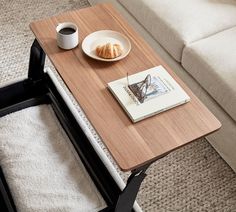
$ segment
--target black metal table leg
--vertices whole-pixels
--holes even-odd
[[[7,114],[18,110],[22,108],[21,106],[25,105],[24,101],[29,102],[28,100],[37,97],[39,97],[47,92],[45,85],[44,87],[45,82],[44,78],[45,76],[44,72],[45,54],[43,50],[40,46],[36,39],[32,44],[30,54],[30,58],[28,72],[28,79],[23,80],[7,86],[0,88],[0,117]]]
[[[119,196],[118,200],[115,207],[115,212],[128,212],[132,211],[133,205],[137,195],[142,182],[146,176],[146,171],[150,165],[151,164],[148,164],[144,166],[137,169],[133,170],[131,175],[129,177],[126,186]]]
[[[45,53],[41,47],[36,39],[35,39],[31,47],[30,56],[29,67],[28,74],[28,78],[34,81],[36,81],[42,79],[44,75],[44,71],[45,57]]]

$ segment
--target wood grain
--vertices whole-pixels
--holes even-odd
[[[31,23],[30,26],[38,41],[72,93],[77,100],[87,116],[122,171],[128,171],[155,160],[175,149],[210,133],[220,128],[221,124],[215,117],[199,100],[191,91],[159,57],[153,50],[126,22],[110,4],[103,4],[93,7],[69,12],[53,17]],[[133,74],[158,65],[163,65],[188,94],[192,98],[190,102],[137,123],[133,124],[109,91],[106,83],[126,76],[126,73]],[[129,55],[124,59],[118,62],[108,63],[94,60],[86,56],[81,49],[81,45],[74,49],[69,51],[64,51],[57,47],[56,40],[56,33],[55,28],[59,22],[71,21],[79,26],[80,42],[89,34],[98,30],[109,29],[124,33],[130,40],[132,45],[132,49]]]

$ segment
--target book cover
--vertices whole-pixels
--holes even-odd
[[[118,80],[113,81],[108,83],[108,87],[133,122],[137,122],[145,118],[155,115],[159,113],[190,101],[190,97],[186,93],[172,77],[165,69],[163,66],[158,66],[152,68]]]

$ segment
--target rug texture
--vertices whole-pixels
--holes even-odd
[[[183,147],[171,153],[167,156],[159,160],[152,165],[147,172],[148,174],[141,187],[137,199],[139,204],[144,211],[166,212],[171,211],[200,211],[213,212],[217,211],[232,212],[236,211],[236,175],[226,163],[221,158],[204,138]],[[21,0],[15,1],[1,0],[0,3],[0,64],[0,85],[27,76],[29,52],[34,37],[28,26],[31,21],[60,13],[67,10],[80,8],[90,6],[86,0],[50,0],[46,1],[38,0]],[[104,150],[110,158],[113,161],[100,139],[84,115],[79,106],[61,80],[57,74],[57,77],[76,106],[78,111],[85,121]],[[120,172],[121,175],[125,181],[129,174]],[[54,67],[47,61],[46,66]]]
[[[105,202],[91,179],[68,138],[58,121],[51,107],[47,105],[40,105],[22,110],[5,116],[0,119],[0,163],[2,168],[18,211],[20,212],[45,211],[56,212],[61,211],[70,212],[87,211],[96,212],[106,207]]]

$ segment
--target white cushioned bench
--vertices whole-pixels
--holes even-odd
[[[18,211],[26,212],[39,211],[77,211],[97,211],[106,207],[106,204],[90,178],[72,145],[57,119],[50,105],[38,105],[40,106],[31,107],[5,116],[0,119],[0,164],[9,187],[15,204]]]

